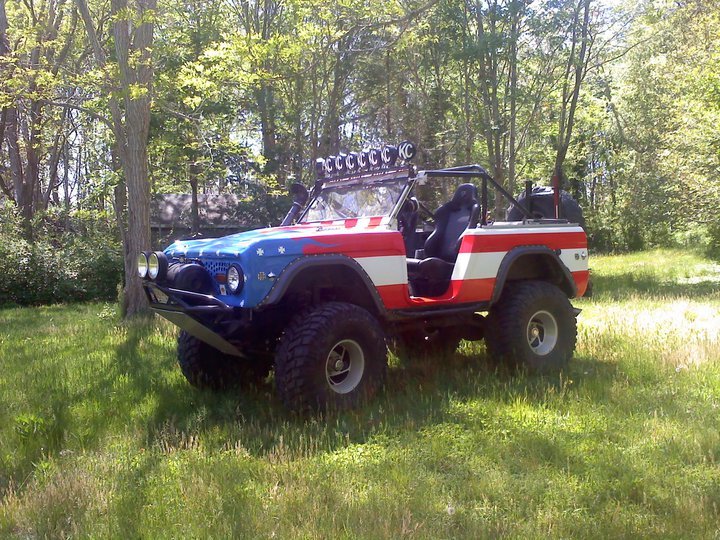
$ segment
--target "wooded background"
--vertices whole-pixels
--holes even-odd
[[[683,243],[720,247],[720,181],[720,3],[715,0],[608,4],[597,0],[497,1],[423,0],[256,0],[193,1],[141,0],[0,0],[0,258],[5,278],[0,302],[36,303],[51,300],[114,295],[122,262],[130,279],[122,301],[131,314],[144,304],[134,270],[136,253],[150,245],[149,210],[153,193],[234,193],[247,203],[249,220],[263,226],[277,218],[286,184],[294,180],[310,183],[314,158],[406,138],[418,143],[420,167],[481,163],[508,189],[517,193],[526,179],[545,186],[556,173],[585,209],[591,246],[604,251]],[[48,280],[55,284],[45,296],[36,293]],[[96,267],[108,269],[98,277]]]

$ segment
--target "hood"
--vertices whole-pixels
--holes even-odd
[[[266,248],[273,247],[278,254],[285,254],[294,250],[293,246],[301,239],[307,236],[317,229],[317,224],[310,225],[299,225],[287,227],[277,227],[260,229],[243,232],[219,238],[209,238],[185,240],[178,240],[165,249],[165,253],[170,257],[177,257],[200,258],[204,257],[219,258],[234,258],[240,256],[251,248],[265,251]],[[302,245],[297,246],[302,253]]]

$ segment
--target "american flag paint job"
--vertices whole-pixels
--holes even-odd
[[[218,282],[217,295],[227,304],[251,308],[262,302],[275,282],[267,276],[281,276],[283,270],[298,258],[322,254],[343,254],[356,260],[376,287],[387,309],[422,309],[430,306],[487,301],[491,298],[500,264],[508,252],[515,247],[537,245],[559,250],[560,258],[572,273],[580,295],[586,290],[588,275],[587,243],[585,233],[580,227],[569,225],[544,225],[522,226],[511,224],[484,227],[466,231],[463,236],[458,257],[448,290],[442,296],[433,298],[411,297],[409,293],[405,247],[402,236],[387,217],[366,218],[316,222],[287,227],[278,227],[245,232],[221,238],[181,241],[173,244],[164,251],[171,259],[181,257],[211,261],[220,269],[236,262],[243,270],[247,279],[240,295],[221,295]]]

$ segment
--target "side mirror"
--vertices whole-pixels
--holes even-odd
[[[304,206],[307,202],[309,198],[309,193],[306,187],[299,183],[292,183],[289,189],[289,194],[293,202]]]

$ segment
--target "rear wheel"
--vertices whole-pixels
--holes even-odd
[[[491,309],[487,319],[486,344],[491,357],[534,372],[549,372],[566,366],[575,349],[577,329],[574,311],[566,295],[558,288],[550,283],[538,281],[526,281],[508,284],[499,301]]]
[[[348,408],[355,406],[363,399],[372,396],[382,384],[387,370],[387,354],[384,337],[378,321],[367,311],[352,304],[331,301],[299,316],[288,326],[280,341],[275,360],[275,381],[279,397],[289,409],[300,411],[309,409]]]
[[[269,374],[269,365],[261,361],[254,362],[248,359],[225,354],[183,330],[178,337],[177,360],[183,374],[190,384],[198,388],[218,390],[235,386],[243,382],[257,382]]]

